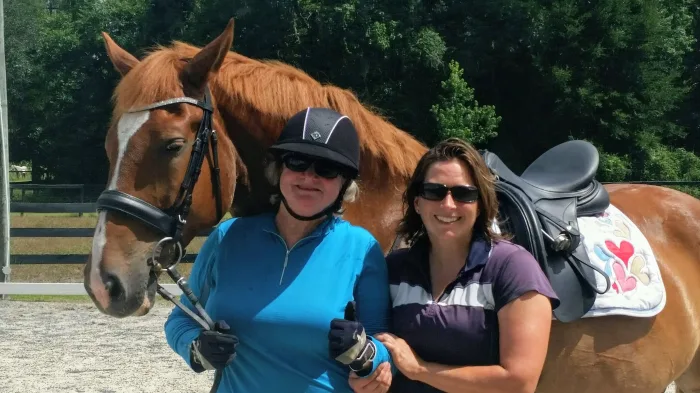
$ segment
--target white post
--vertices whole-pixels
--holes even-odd
[[[0,258],[2,258],[2,268],[0,271],[0,281],[9,282],[10,276],[10,202],[9,179],[9,155],[8,118],[7,88],[4,37],[4,8],[2,0],[0,0],[0,132],[0,165],[1,169],[0,174],[0,221],[2,221],[0,227]],[[3,300],[6,297],[2,295]]]

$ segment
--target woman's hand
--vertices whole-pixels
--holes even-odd
[[[424,371],[423,360],[415,354],[415,353],[407,343],[402,339],[390,333],[380,333],[375,336],[375,338],[382,342],[391,354],[394,363],[400,372],[410,379],[415,379],[417,375]]]
[[[355,393],[384,393],[388,391],[391,385],[392,380],[392,376],[390,364],[387,362],[382,362],[374,372],[365,378],[361,378],[351,371],[348,382]]]

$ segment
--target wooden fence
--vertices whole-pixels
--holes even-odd
[[[5,281],[2,270],[0,273],[0,296],[7,294],[45,294],[49,295],[76,294],[85,294],[81,284],[35,283],[10,283]],[[11,202],[11,213],[42,213],[46,214],[55,213],[73,213],[77,215],[96,212],[96,203],[84,203],[81,199],[81,203],[47,203]],[[10,228],[10,238],[91,238],[94,233],[94,227],[88,228]],[[46,254],[42,255],[30,254],[10,254],[10,265],[45,264],[83,264],[87,262],[88,254]],[[13,188],[22,189],[41,188],[76,189],[81,190],[81,196],[84,195],[84,186],[80,184],[72,185],[32,185],[12,184]],[[700,182],[668,181],[641,181],[627,183],[635,183],[652,184],[664,186],[700,186]],[[192,263],[198,254],[188,254],[183,258],[182,263]],[[167,288],[176,294],[180,294],[179,287],[167,284]],[[210,229],[197,235],[206,236],[212,231]]]
[[[80,283],[11,283],[6,280],[4,274],[0,270],[0,295],[15,294],[58,295],[73,295],[86,294]],[[47,203],[11,202],[10,213],[70,213],[78,215],[96,212],[96,203]],[[95,227],[87,228],[10,228],[10,238],[91,238],[94,233]],[[12,253],[10,257],[10,265],[85,264],[88,258],[88,254],[16,254]],[[181,263],[193,263],[197,255],[193,253],[184,255]],[[179,294],[179,287],[167,285],[168,289],[175,294]],[[199,232],[198,236],[207,236],[213,229]],[[9,275],[11,280],[11,270]]]

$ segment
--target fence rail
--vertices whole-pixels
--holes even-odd
[[[96,210],[96,203],[43,203],[21,202],[11,202],[10,211],[14,213],[94,213]]]
[[[86,184],[49,184],[20,182],[12,182],[9,184],[11,199],[15,189],[20,191],[20,203],[24,203],[27,191],[30,190],[34,191],[39,190],[75,190],[79,191],[79,204],[82,205],[85,200],[85,194]],[[25,213],[44,213],[47,211],[42,211],[42,206],[36,206],[34,210],[29,210],[17,205],[18,211],[22,215]],[[80,217],[84,213],[95,212],[94,205],[86,204],[84,211],[68,211],[64,213],[77,213]],[[43,205],[50,209],[60,209],[62,206],[56,206],[48,207],[49,203],[35,203],[35,205]],[[59,204],[63,206],[67,204]]]
[[[87,295],[82,283],[13,283],[9,282],[5,283],[0,282],[0,294],[5,295]],[[182,292],[176,284],[163,284],[162,286],[175,296],[179,296]]]
[[[96,212],[96,203],[83,203],[84,184],[46,184],[12,183],[11,188],[24,191],[31,189],[77,189],[81,191],[81,203],[53,203],[11,202],[10,211],[14,213],[74,213],[79,215]],[[79,295],[86,294],[82,283],[11,283],[4,279],[3,273],[9,275],[9,271],[0,272],[0,296],[5,295],[31,294],[40,295]],[[10,228],[10,238],[88,238],[93,236],[95,228]],[[10,265],[84,264],[87,260],[88,254],[10,254]],[[630,181],[621,183],[648,184],[666,186],[700,186],[700,182],[696,181]],[[188,254],[183,257],[182,263],[192,263],[198,254]],[[181,293],[177,285],[165,284],[166,288],[176,295]],[[197,236],[205,236],[210,235],[212,228],[199,233]],[[618,182],[605,182],[602,184],[615,184]]]
[[[43,283],[21,282],[8,282],[12,271],[1,271],[0,276],[0,296],[7,295],[87,295],[82,283]],[[14,213],[41,213],[45,214],[58,213],[72,213],[77,214],[94,213],[96,209],[96,203],[51,203],[11,202],[10,211]],[[10,228],[10,238],[91,238],[94,234],[95,227],[84,228],[45,228]],[[10,254],[10,265],[85,264],[88,258],[88,254]],[[197,253],[184,255],[181,263],[192,263],[196,259]],[[173,284],[165,284],[166,289],[176,295],[181,294],[180,288]],[[211,228],[200,232],[196,236],[208,236],[213,229]],[[71,185],[59,185],[55,188],[64,188]]]
[[[671,186],[700,186],[700,181],[627,181],[623,182],[600,182],[603,184],[646,184],[650,185]]]

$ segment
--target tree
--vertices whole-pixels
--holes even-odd
[[[107,178],[107,163],[104,151],[104,139],[111,113],[111,95],[118,77],[107,57],[100,31],[107,31],[128,49],[144,47],[138,30],[147,8],[141,0],[112,0],[108,2],[91,0],[62,1],[51,13],[44,9],[37,18],[36,31],[30,35],[24,34],[25,26],[18,27],[17,35],[32,49],[26,52],[30,75],[21,91],[12,92],[15,96],[7,99],[15,105],[11,109],[13,143],[22,147],[15,150],[15,160],[28,160],[32,162],[33,180],[85,183],[104,183]]]
[[[34,148],[32,141],[32,136],[35,131],[32,127],[26,127],[27,120],[37,116],[38,109],[34,102],[42,92],[33,90],[32,86],[35,80],[41,76],[36,60],[40,36],[39,32],[44,17],[46,4],[45,0],[4,0],[7,91],[8,100],[9,152],[11,161],[25,161]]]
[[[463,70],[455,60],[449,62],[449,75],[447,79],[441,82],[442,93],[439,98],[439,102],[431,107],[431,111],[437,122],[437,138],[441,140],[451,137],[457,137],[475,144],[483,143],[496,136],[501,117],[496,115],[495,107],[491,105],[480,106],[474,98],[474,91],[462,77]]]
[[[177,39],[203,46],[216,36],[231,17],[236,18],[235,50],[249,57],[281,60],[303,70],[322,83],[331,83],[355,92],[362,102],[379,111],[388,120],[428,144],[455,134],[496,152],[517,172],[551,146],[571,138],[591,140],[601,150],[601,177],[618,180],[680,175],[688,171],[666,166],[680,160],[690,163],[700,137],[700,87],[700,6],[692,0],[665,0],[660,2],[604,0],[585,2],[573,0],[459,0],[380,2],[352,0],[296,0],[264,1],[190,0],[171,2],[163,0],[51,0],[51,13],[43,0],[7,0],[7,63],[11,154],[13,160],[31,160],[36,174],[46,173],[46,178],[64,182],[104,182],[108,172],[103,143],[111,112],[110,97],[119,78],[106,56],[100,32],[105,30],[136,57],[152,46]]]
[[[693,15],[693,34],[694,42],[693,49],[686,55],[685,62],[685,77],[689,82],[691,89],[685,100],[684,105],[678,111],[678,115],[680,122],[687,130],[687,137],[683,146],[691,151],[700,152],[700,104],[700,69],[700,5],[696,2],[691,8]]]

